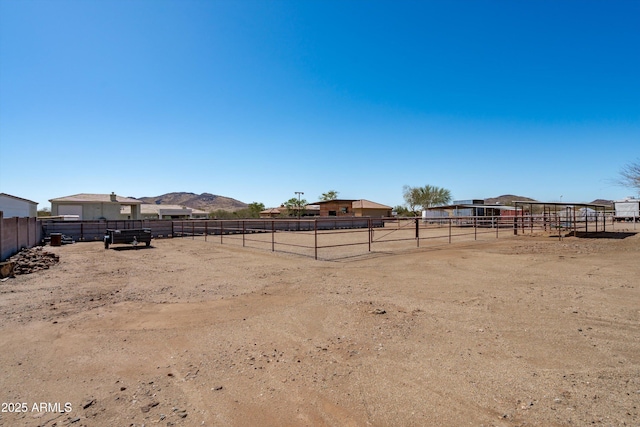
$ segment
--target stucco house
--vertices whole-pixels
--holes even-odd
[[[207,219],[209,214],[208,212],[179,205],[149,204],[142,204],[140,207],[141,219]],[[121,219],[127,219],[131,214],[131,206],[121,206]]]
[[[286,215],[288,212],[287,208],[282,204],[279,208],[269,208],[264,210],[260,212],[260,218],[277,218]],[[305,217],[314,216],[318,216],[320,212],[320,208],[316,205],[311,205],[311,204],[303,207],[301,211],[301,216]]]
[[[121,210],[124,205],[130,207],[130,212],[125,219],[141,219],[140,206],[142,205],[142,201],[136,199],[119,196],[114,193],[108,194],[94,194],[83,193],[69,196],[51,199],[51,216],[72,215],[77,215],[79,220],[118,220],[123,219],[121,216]]]
[[[3,218],[16,217],[37,217],[37,202],[4,193],[0,193],[0,209],[3,213]]]
[[[313,205],[318,205],[320,208],[320,216],[369,217],[391,217],[392,207],[384,205],[364,199],[355,200],[349,199],[336,199],[334,200],[314,202]]]

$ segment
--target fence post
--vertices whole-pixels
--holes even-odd
[[[1,262],[4,258],[4,249],[2,244],[4,232],[3,228],[4,220],[3,211],[0,210],[0,260]]]
[[[449,223],[449,245],[451,242],[452,225],[452,221],[450,218]]]
[[[318,258],[318,251],[317,232],[317,219],[314,219],[314,244],[315,256],[315,260],[319,259]]]
[[[275,222],[276,221],[272,220],[272,252],[276,251],[275,250]]]
[[[477,216],[474,216],[474,240],[477,240]]]
[[[220,243],[223,244],[224,225],[224,220],[220,220]]]
[[[245,240],[246,220],[242,220],[242,246],[245,247]]]
[[[208,220],[205,220],[205,242],[207,241],[208,229]]]
[[[372,226],[372,220],[370,217],[368,220],[368,240],[369,252],[371,252],[372,234],[373,233]]]

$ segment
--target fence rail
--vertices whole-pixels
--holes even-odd
[[[419,247],[427,241],[439,240],[448,242],[466,240],[476,240],[487,235],[498,238],[501,229],[504,236],[513,235],[514,219],[507,219],[499,217],[453,217],[423,220],[422,218],[341,218],[333,219],[323,218],[292,220],[271,219],[267,220],[198,220],[174,221],[174,237],[197,239],[225,244],[233,244],[244,247],[251,247],[273,251],[293,253],[328,260],[356,256],[375,251],[396,250],[402,248]]]

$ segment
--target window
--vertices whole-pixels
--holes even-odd
[[[348,212],[348,207],[342,207],[341,209],[341,213],[343,214],[347,214]]]

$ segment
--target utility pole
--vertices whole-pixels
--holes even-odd
[[[301,215],[300,211],[301,207],[301,195],[305,194],[304,193],[304,192],[295,191],[297,192],[293,192],[298,195],[298,204],[297,208],[298,214],[298,219],[300,219]]]

